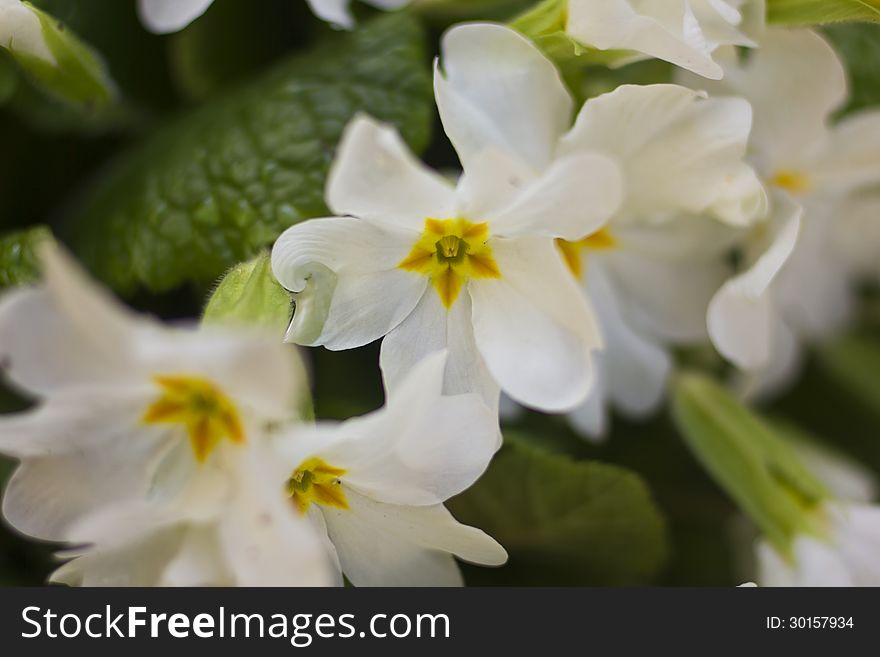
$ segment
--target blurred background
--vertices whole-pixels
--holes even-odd
[[[286,225],[324,214],[322,184],[339,132],[354,112],[361,109],[398,125],[411,145],[435,168],[454,170],[458,163],[437,122],[431,91],[431,65],[441,33],[451,22],[472,17],[507,19],[531,3],[518,0],[478,0],[420,4],[419,11],[387,16],[356,5],[360,28],[353,34],[338,33],[315,18],[300,0],[218,0],[205,15],[180,33],[155,37],[141,26],[131,0],[34,0],[101,53],[118,87],[120,100],[101,107],[64,105],[44,93],[19,72],[6,51],[0,49],[0,289],[27,281],[34,276],[30,246],[49,229],[84,261],[88,268],[133,307],[169,319],[197,318],[214,284],[228,268],[266,248]],[[572,432],[565,419],[524,412],[504,426],[509,443],[481,482],[450,505],[459,520],[485,528],[510,550],[511,562],[500,570],[466,569],[468,583],[499,585],[729,585],[741,583],[753,531],[694,460],[664,412],[642,424],[614,418],[612,432],[602,444],[590,444]],[[808,429],[880,476],[880,383],[853,375],[852,359],[870,364],[877,352],[863,347],[880,339],[880,294],[866,287],[858,323],[853,332],[811,355],[801,382],[764,410]],[[383,400],[376,345],[346,353],[308,350],[317,418],[345,418],[375,409]],[[880,103],[880,25],[839,25],[824,30],[848,64],[853,98],[846,112]],[[4,526],[0,530],[0,585],[40,585],[54,567],[53,546],[26,539]],[[655,60],[614,71],[595,66],[567,78],[582,100],[625,82],[656,82],[671,79],[671,67]],[[718,370],[721,361],[710,350],[681,353],[683,361]],[[25,409],[28,402],[0,389],[0,412]],[[0,460],[0,483],[8,477],[15,463]]]

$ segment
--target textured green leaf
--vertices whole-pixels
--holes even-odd
[[[847,336],[833,341],[820,350],[820,359],[825,369],[838,382],[876,413],[880,414],[880,346],[876,341],[856,336]]]
[[[118,163],[69,224],[75,249],[90,268],[120,292],[130,292],[140,284],[153,291],[166,291],[187,282],[209,283],[229,267],[256,254],[291,224],[326,212],[323,197],[324,180],[343,128],[357,111],[396,124],[417,151],[427,144],[433,113],[429,66],[420,25],[404,13],[386,15],[363,25],[353,33],[334,36],[308,54],[297,56],[230,96],[202,108],[151,135],[139,149]]]
[[[768,18],[769,23],[789,25],[813,25],[851,21],[863,21],[880,22],[880,0],[767,0]]]
[[[270,255],[264,252],[252,260],[234,267],[223,278],[211,296],[203,315],[203,321],[210,323],[227,323],[264,326],[277,331],[280,337],[288,325],[292,311],[290,295],[277,281],[272,273]]]
[[[847,113],[873,106],[880,105],[880,25],[870,24],[848,24],[827,26],[824,31],[844,60],[849,74],[851,91],[849,101],[845,111]]]
[[[664,562],[667,550],[665,522],[652,500],[649,491],[638,475],[620,467],[594,462],[577,462],[564,456],[547,452],[511,435],[506,435],[505,445],[495,458],[486,474],[470,489],[450,502],[450,508],[459,520],[482,528],[502,544],[510,554],[510,562],[500,569],[476,569],[468,572],[468,582],[476,584],[541,585],[629,585],[649,582]]]
[[[0,289],[28,283],[36,279],[39,273],[38,263],[34,250],[35,246],[42,241],[51,238],[49,230],[43,227],[38,227],[27,230],[8,234],[0,237]]]
[[[677,377],[673,390],[673,416],[684,439],[697,458],[716,481],[779,549],[786,550],[792,537],[799,533],[813,531],[812,511],[827,495],[826,489],[800,462],[797,455],[769,424],[735,399],[727,390],[710,378],[697,374],[682,374]]]

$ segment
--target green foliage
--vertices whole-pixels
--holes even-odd
[[[880,22],[880,0],[767,0],[768,22],[786,25],[813,25],[852,21],[861,21]]]
[[[334,36],[307,54],[293,57],[250,85],[175,122],[149,137],[142,146],[118,163],[72,221],[74,249],[100,277],[121,292],[131,292],[139,285],[153,291],[167,291],[189,281],[205,285],[235,263],[253,256],[293,223],[327,212],[323,200],[324,180],[340,135],[351,117],[359,110],[396,125],[417,151],[427,144],[433,111],[429,69],[421,27],[405,14],[393,14],[363,25],[354,33]]]
[[[875,340],[856,336],[846,336],[829,343],[820,350],[819,357],[825,369],[836,381],[880,417],[880,347]]]
[[[51,233],[45,227],[37,227],[5,235],[0,237],[0,290],[11,287],[28,283],[38,278],[39,268],[35,251],[36,245],[47,239],[51,239]]]
[[[252,260],[236,266],[225,275],[211,296],[203,314],[203,321],[210,323],[265,326],[276,331],[280,336],[285,330],[290,319],[291,311],[290,294],[277,282],[272,273],[269,253],[263,253]]]
[[[468,491],[451,501],[449,506],[460,521],[480,527],[505,546],[510,555],[509,564],[496,570],[478,569],[469,572],[469,583],[516,585],[632,585],[650,582],[664,562],[667,552],[665,522],[653,502],[647,488],[638,475],[620,467],[596,462],[577,462],[565,456],[549,453],[510,434],[486,474]]]
[[[777,548],[783,551],[789,549],[791,537],[799,533],[816,531],[811,511],[828,496],[822,484],[802,466],[796,454],[771,426],[734,398],[726,389],[709,377],[697,374],[682,374],[675,380],[673,396],[673,416],[683,437],[699,461]]]
[[[843,58],[849,74],[851,95],[844,113],[849,113],[880,104],[880,25],[870,24],[847,24],[828,26],[823,30]]]

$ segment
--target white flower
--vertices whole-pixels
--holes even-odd
[[[335,350],[361,346],[384,336],[380,361],[391,390],[424,355],[448,347],[447,393],[479,391],[496,408],[499,386],[521,404],[551,411],[569,410],[585,399],[592,382],[591,354],[601,344],[591,309],[554,247],[554,239],[578,240],[598,230],[618,208],[622,189],[617,164],[608,157],[586,151],[558,154],[559,141],[571,123],[572,101],[552,64],[521,36],[501,25],[477,24],[452,28],[443,39],[443,68],[435,74],[436,97],[445,129],[462,161],[464,172],[457,186],[423,167],[406,149],[397,133],[364,117],[356,118],[346,131],[328,181],[326,200],[338,217],[318,219],[296,225],[283,234],[273,249],[273,270],[281,283],[293,292],[298,306],[287,339],[306,345],[322,345]]]
[[[746,272],[723,287],[710,308],[709,329],[718,350],[742,369],[752,372],[753,392],[769,392],[788,380],[798,366],[801,341],[822,339],[843,324],[850,315],[852,297],[850,287],[854,266],[849,254],[840,251],[835,235],[846,226],[841,212],[848,198],[857,190],[880,181],[880,111],[864,112],[847,118],[832,127],[832,115],[847,99],[845,70],[832,48],[817,34],[804,30],[768,30],[761,46],[742,62],[732,48],[715,55],[725,68],[725,80],[719,84],[691,78],[690,84],[708,88],[715,94],[731,93],[746,97],[755,109],[755,123],[750,149],[754,163],[769,187],[774,188],[771,219],[752,233],[745,247]]]
[[[35,57],[54,66],[56,59],[46,41],[40,16],[29,4],[25,4],[20,0],[0,0],[0,46],[14,53],[27,56]]]
[[[880,507],[872,504],[878,491],[876,478],[861,464],[818,443],[799,439],[790,442],[801,462],[828,489],[829,497],[812,515],[816,520],[814,533],[797,535],[788,550],[779,550],[765,540],[759,541],[756,547],[760,586],[880,586]]]
[[[734,229],[763,218],[767,208],[766,195],[754,171],[743,162],[751,125],[751,109],[743,99],[710,99],[678,85],[623,86],[586,103],[572,132],[563,139],[562,152],[590,149],[615,157],[622,165],[626,189],[622,206],[602,230],[576,243],[559,243],[570,269],[580,278],[595,306],[606,348],[597,358],[598,382],[586,403],[570,416],[574,426],[588,437],[600,436],[606,428],[608,402],[629,416],[640,416],[654,411],[662,399],[673,361],[668,346],[708,341],[705,318],[709,300],[729,272],[722,256],[729,247]]]
[[[142,23],[152,32],[160,34],[172,33],[181,30],[203,14],[213,4],[214,0],[138,0],[138,8]],[[314,13],[322,19],[334,25],[350,29],[355,25],[348,8],[351,0],[306,0]],[[389,10],[401,8],[410,2],[410,0],[363,0],[367,3],[379,8]]]
[[[766,542],[759,543],[757,550],[759,574],[758,579],[761,586],[828,586],[841,587],[864,586],[880,586],[880,507],[871,505],[828,503],[820,511],[826,522],[824,536],[800,535],[793,542],[789,554],[783,554]]]
[[[600,50],[618,49],[634,51],[643,55],[668,61],[707,78],[720,79],[723,74],[721,66],[712,59],[713,52],[722,45],[752,46],[763,28],[766,10],[764,0],[568,0],[566,31],[570,36],[584,44]]]
[[[498,420],[478,395],[441,396],[446,356],[443,352],[428,356],[415,367],[397,390],[391,391],[385,409],[339,424],[320,424],[312,430],[298,428],[288,440],[279,440],[278,472],[296,506],[320,526],[328,538],[328,549],[347,578],[356,586],[440,586],[461,585],[461,577],[452,555],[473,563],[498,566],[507,560],[504,549],[480,530],[457,523],[442,503],[470,486],[484,471],[493,453]]]
[[[0,362],[10,383],[39,404],[32,411],[0,418],[0,451],[22,460],[5,491],[2,513],[16,529],[42,539],[94,545],[58,574],[63,580],[94,584],[170,584],[309,585],[334,581],[317,534],[290,509],[279,486],[271,490],[261,483],[267,424],[288,421],[305,386],[301,362],[289,348],[250,333],[169,328],[130,313],[92,285],[63,253],[47,245],[41,248],[46,280],[41,286],[9,292],[0,303]]]

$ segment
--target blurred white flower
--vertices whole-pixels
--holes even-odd
[[[40,16],[33,7],[18,0],[0,0],[0,46],[16,54],[34,57],[51,65],[55,65],[56,59],[46,41]]]
[[[351,30],[354,26],[354,20],[348,8],[352,0],[306,0],[316,16],[333,25]],[[386,10],[393,10],[401,8],[409,4],[412,0],[362,0],[375,7]]]
[[[807,30],[768,30],[758,49],[743,61],[733,49],[724,49],[715,55],[725,68],[724,82],[713,83],[691,77],[688,83],[716,94],[738,94],[751,101],[756,115],[750,151],[754,164],[773,191],[771,219],[750,233],[744,251],[745,272],[722,287],[710,310],[709,329],[720,352],[750,374],[749,387],[754,394],[770,392],[787,382],[796,371],[803,341],[823,339],[849,319],[852,304],[851,279],[857,267],[851,253],[839,248],[838,234],[847,225],[843,213],[852,194],[869,185],[880,183],[880,111],[861,112],[832,125],[833,114],[847,99],[846,73],[837,55],[821,36]]]
[[[274,340],[249,333],[169,328],[127,311],[89,281],[61,251],[47,244],[40,249],[46,279],[40,286],[8,292],[0,302],[0,361],[10,384],[38,402],[35,410],[0,417],[0,450],[22,461],[3,494],[3,514],[16,529],[41,539],[91,545],[57,574],[62,581],[100,585],[200,584],[307,585],[334,581],[318,536],[288,505],[279,486],[272,490],[261,483],[267,426],[289,420],[305,385],[302,366],[295,352]]]
[[[173,33],[181,30],[203,14],[213,4],[214,0],[138,0],[138,9],[143,25],[152,32],[159,34]],[[348,8],[351,0],[305,0],[317,16],[333,25],[349,29],[355,26]],[[410,0],[362,0],[378,8],[389,10],[397,9],[409,4]],[[2,0],[7,3],[12,0]]]
[[[290,439],[279,442],[278,474],[288,482],[287,490],[295,506],[319,525],[328,537],[328,550],[350,582],[358,586],[454,586],[463,584],[453,555],[475,564],[500,565],[506,561],[506,551],[482,531],[458,523],[443,505],[447,499],[465,490],[484,472],[496,447],[497,419],[478,395],[442,396],[442,386],[446,356],[443,352],[425,357],[388,398],[387,406],[380,411],[339,424],[323,423],[312,429],[297,429]]]
[[[425,354],[449,348],[445,390],[449,393],[479,391],[493,408],[497,408],[499,386],[519,403],[549,411],[569,411],[584,400],[592,384],[591,353],[601,345],[591,307],[559,257],[553,242],[558,238],[575,241],[597,231],[618,208],[622,194],[619,168],[611,158],[582,149],[558,154],[559,141],[570,125],[573,103],[554,66],[517,32],[498,25],[475,24],[453,28],[443,38],[443,69],[435,73],[436,98],[445,129],[465,169],[457,187],[417,162],[394,131],[365,117],[356,118],[346,131],[330,174],[326,195],[329,207],[340,216],[303,222],[287,230],[273,247],[273,270],[281,283],[294,293],[297,306],[287,339],[337,350],[361,346],[384,336],[380,363],[391,390]]]
[[[778,549],[765,540],[759,541],[756,547],[758,582],[763,586],[880,586],[880,506],[873,504],[878,490],[876,477],[859,463],[820,444],[799,439],[790,443],[801,462],[828,489],[829,497],[818,509],[811,512],[814,522],[814,533],[796,536],[788,551]]]
[[[600,50],[631,50],[641,55],[624,60],[631,61],[648,57],[663,59],[707,78],[720,79],[723,74],[722,67],[712,59],[714,51],[722,45],[753,46],[764,27],[765,15],[765,0],[568,0],[566,31],[571,37],[584,44]]]
[[[563,242],[559,245],[572,272],[579,277],[595,306],[606,347],[597,357],[598,382],[586,403],[570,416],[574,426],[588,437],[600,436],[606,428],[609,402],[630,417],[652,413],[662,400],[672,363],[669,346],[708,341],[705,318],[709,300],[730,272],[722,255],[730,247],[735,228],[763,219],[767,209],[766,194],[754,171],[743,162],[751,125],[751,109],[743,99],[710,99],[677,85],[621,86],[615,91],[586,102],[573,130],[564,138],[561,153],[590,149],[612,156],[622,165],[625,184],[623,205],[602,230],[576,243]]]

